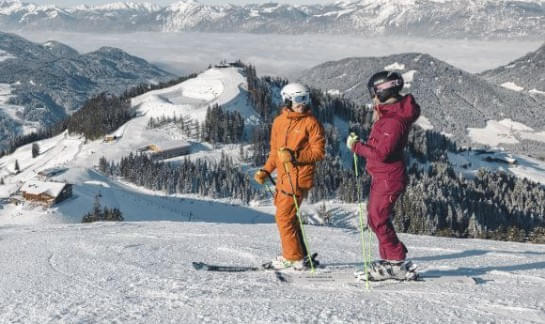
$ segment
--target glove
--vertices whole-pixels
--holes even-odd
[[[347,138],[346,143],[347,148],[351,151],[353,151],[354,147],[354,146],[359,140],[358,136],[354,133],[352,131]]]
[[[263,185],[268,176],[268,174],[266,171],[262,170],[258,170],[255,174],[254,177],[255,181],[259,184]]]
[[[292,163],[296,161],[296,157],[294,152],[291,150],[285,147],[281,147],[278,151],[278,156],[279,160],[283,163]]]

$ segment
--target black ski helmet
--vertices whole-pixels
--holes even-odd
[[[402,89],[404,85],[404,81],[400,73],[391,71],[382,71],[374,74],[369,80],[367,86],[369,91],[372,99],[376,95],[381,102],[384,102],[390,98],[397,96]]]

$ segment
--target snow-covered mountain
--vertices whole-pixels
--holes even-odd
[[[247,81],[239,68],[211,68],[196,77],[170,87],[149,92],[132,99],[131,104],[137,115],[110,134],[111,141],[101,140],[89,141],[82,136],[65,133],[35,142],[39,147],[40,154],[32,159],[32,143],[22,146],[12,153],[0,158],[0,215],[0,224],[21,224],[50,222],[61,223],[80,223],[82,215],[92,208],[95,196],[100,193],[102,203],[110,208],[119,208],[125,215],[127,221],[148,220],[177,220],[188,217],[190,211],[202,219],[223,214],[221,209],[231,204],[230,199],[217,201],[217,207],[207,207],[211,199],[193,195],[185,195],[186,200],[134,186],[125,182],[110,178],[96,172],[101,157],[115,162],[152,144],[159,147],[173,143],[190,143],[190,155],[172,158],[168,160],[178,164],[188,157],[192,160],[201,159],[218,162],[222,154],[228,154],[244,173],[254,170],[240,153],[240,145],[213,145],[180,129],[171,123],[157,128],[148,128],[149,118],[174,117],[183,117],[187,123],[204,122],[208,106],[220,104],[225,111],[237,111],[245,120],[245,133],[251,134],[254,126],[259,124],[261,119],[248,99]],[[27,181],[38,178],[49,170],[63,170],[48,178],[53,181],[73,183],[74,198],[44,212],[42,206],[3,204]],[[483,161],[481,157],[460,153],[449,157],[460,172],[466,172],[470,178],[481,166],[490,169],[498,168],[521,177],[526,177],[545,184],[544,163],[537,160],[514,155],[519,164],[509,165]],[[256,220],[268,219],[260,211],[271,212],[270,201],[265,201],[263,208],[259,200],[254,207],[246,208],[244,213],[240,214]],[[357,209],[353,204],[339,204],[332,202],[327,204],[336,209],[336,215],[341,218]],[[348,123],[337,119],[336,126],[342,139],[348,132]],[[316,215],[317,207],[305,203],[303,211],[308,215]],[[344,153],[341,158],[350,164],[350,155]],[[242,143],[244,150],[248,150],[250,143]],[[469,169],[463,167],[468,164],[474,165]],[[346,224],[352,223],[343,219],[341,223]],[[187,207],[188,200],[193,207]],[[16,172],[16,163],[20,171]]]
[[[118,49],[105,47],[90,53],[80,54],[75,50],[59,42],[49,41],[42,44],[33,43],[13,34],[0,32],[0,123],[2,127],[0,134],[0,144],[10,136],[27,132],[43,125],[49,125],[65,117],[81,107],[86,100],[97,93],[104,92],[118,94],[133,86],[143,83],[153,83],[173,79],[173,75],[154,66],[142,59],[130,55]]]
[[[80,222],[83,214],[91,208],[95,195],[102,192],[104,205],[118,208],[127,214],[127,220],[155,219],[160,220],[177,220],[191,210],[183,207],[186,203],[178,201],[160,203],[150,198],[145,198],[149,192],[139,190],[97,174],[93,169],[99,165],[99,158],[104,157],[110,161],[117,161],[131,153],[139,152],[141,148],[153,144],[159,147],[176,141],[193,143],[191,159],[203,158],[217,161],[222,153],[211,145],[191,137],[176,127],[147,128],[149,119],[175,116],[187,118],[200,123],[204,121],[207,109],[210,105],[219,104],[227,111],[236,110],[246,120],[245,124],[250,128],[260,119],[247,102],[246,81],[237,68],[211,69],[194,78],[168,88],[152,91],[132,99],[131,105],[136,109],[137,117],[133,118],[110,135],[117,137],[114,142],[106,142],[102,140],[88,141],[82,136],[70,136],[65,132],[54,137],[35,142],[39,145],[41,154],[33,159],[31,152],[31,144],[20,147],[13,153],[0,158],[0,176],[6,185],[0,185],[0,198],[6,198],[15,193],[22,183],[37,177],[39,172],[58,168],[64,171],[50,180],[73,182],[75,199],[66,201],[45,213],[41,207],[18,206],[8,205],[0,210],[0,223],[11,223],[44,222],[44,218],[49,222],[58,222],[67,223]],[[223,148],[225,153],[238,152],[238,144]],[[195,203],[198,211],[206,206],[206,201]],[[14,168],[17,160],[20,170],[18,174]],[[184,156],[169,160],[180,162]]]
[[[545,98],[545,44],[539,48],[539,49],[513,61],[506,65],[480,73],[482,77],[494,83],[509,89],[526,93],[539,97]]]
[[[501,143],[513,151],[529,153],[538,153],[538,156],[545,156],[545,130],[543,122],[545,118],[545,96],[531,96],[491,83],[479,76],[464,71],[426,54],[410,53],[384,57],[350,58],[324,63],[302,73],[299,77],[301,81],[334,94],[342,95],[362,105],[369,103],[370,99],[366,85],[369,77],[378,70],[389,70],[401,72],[406,82],[404,91],[413,93],[422,107],[422,116],[417,123],[424,128],[444,133],[461,145],[478,145],[487,144],[478,133],[471,133],[472,129],[490,132],[486,127],[490,121],[500,122],[494,131],[494,136],[497,141],[488,143],[492,147]],[[515,145],[523,142],[527,143],[533,141],[528,145]],[[537,73],[536,78],[542,78],[543,74]]]
[[[368,0],[344,1],[323,5],[295,5],[271,3],[242,5],[207,5],[191,0],[181,1],[162,7],[156,5],[127,2],[119,2],[107,5],[64,8],[53,6],[40,6],[13,0],[1,0],[0,5],[0,28],[11,30],[19,29],[62,30],[85,32],[178,31],[247,32],[266,33],[304,33],[363,34],[368,36],[391,35],[404,35],[443,38],[529,38],[538,39],[545,33],[545,2],[538,0],[510,1],[480,0],[445,1],[429,0],[418,1],[414,0],[395,1],[389,0],[372,1]]]

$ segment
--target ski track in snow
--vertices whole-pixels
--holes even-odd
[[[60,322],[207,322],[314,322],[318,323],[373,322],[437,322],[458,323],[465,322],[540,323],[545,321],[545,302],[541,299],[545,285],[545,247],[541,245],[400,235],[407,244],[412,257],[423,273],[445,275],[422,282],[372,282],[368,291],[363,283],[349,280],[352,271],[360,267],[359,233],[329,227],[307,226],[311,247],[318,252],[322,263],[332,265],[318,271],[317,275],[330,271],[346,275],[347,279],[341,282],[280,282],[271,271],[228,273],[194,271],[191,261],[205,261],[211,263],[255,266],[279,253],[279,241],[274,224],[253,225],[249,224],[163,222],[44,225],[38,228],[26,226],[1,226],[0,265],[4,271],[0,281],[0,322],[21,321],[27,323]],[[288,271],[287,276],[299,274]],[[371,249],[376,252],[376,242]]]

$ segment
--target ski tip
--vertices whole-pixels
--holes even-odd
[[[197,270],[200,270],[204,268],[205,264],[201,262],[192,262],[193,267]]]
[[[272,262],[266,262],[261,265],[262,268],[267,270],[272,269],[273,269],[273,267]]]

